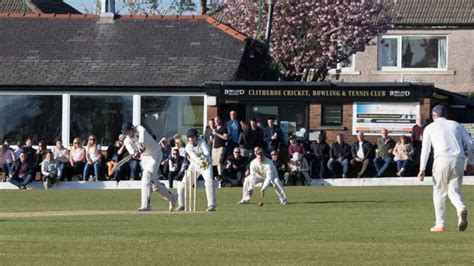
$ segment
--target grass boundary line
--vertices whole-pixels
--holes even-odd
[[[373,178],[348,178],[344,179],[340,178],[336,179],[312,179],[311,186],[324,186],[347,187],[365,187],[388,186],[430,186],[433,184],[431,176],[426,176],[424,182],[420,182],[417,177],[395,177]],[[53,190],[59,189],[86,190],[98,190],[96,189],[114,190],[141,189],[141,181],[122,181],[118,183],[115,181],[95,181],[91,182],[87,181],[70,181],[66,182],[60,182],[58,186],[53,186]],[[16,186],[7,182],[0,182],[0,190],[19,190]],[[28,190],[32,189],[37,190],[44,190],[42,182],[33,182],[28,185]],[[474,175],[463,176],[463,185],[474,185]],[[204,182],[200,180],[198,183],[198,188],[204,188]],[[160,180],[160,182],[168,188],[168,180]],[[178,186],[177,180],[175,182],[174,187]],[[259,183],[257,187],[261,186]]]
[[[175,214],[190,214],[193,212],[173,212],[162,210],[154,210],[146,212],[141,212],[130,210],[64,210],[62,211],[43,211],[21,212],[0,212],[0,218],[20,218],[43,217],[57,217],[80,216],[93,216],[116,215],[142,215]],[[199,211],[193,213],[204,213]]]

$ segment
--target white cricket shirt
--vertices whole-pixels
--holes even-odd
[[[436,158],[441,156],[448,157],[455,157],[464,159],[465,154],[463,144],[467,147],[468,151],[472,148],[472,141],[464,127],[457,122],[440,117],[426,127],[423,134],[422,149],[420,160],[420,170],[425,170],[429,155],[432,145],[434,152],[434,157]]]

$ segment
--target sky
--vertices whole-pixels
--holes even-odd
[[[87,9],[90,13],[94,11],[94,0],[62,0],[72,6],[76,9],[82,13],[85,13]],[[162,5],[164,9],[167,9],[167,7],[171,6],[172,3],[178,1],[176,0],[159,0],[161,7]],[[116,9],[120,8],[122,0],[116,0]],[[199,6],[200,0],[186,0],[193,2],[198,8]],[[211,0],[213,1],[208,0],[208,3],[215,2],[220,2],[224,0]],[[193,14],[191,13],[185,13],[188,14]],[[138,1],[142,1],[144,0],[140,0]],[[172,12],[174,11],[169,11]]]
[[[85,7],[90,10],[93,10],[93,0],[64,0],[64,2],[65,2],[72,6],[76,9],[82,13],[84,13],[85,9],[83,8]]]

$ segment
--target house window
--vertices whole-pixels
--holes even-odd
[[[324,126],[342,126],[342,106],[340,105],[322,105],[322,115],[321,120],[322,118],[321,125]]]
[[[394,38],[388,37],[382,39],[380,43],[380,51],[381,49],[380,55],[382,64],[380,65],[383,67],[396,67],[398,63],[398,38]]]
[[[445,70],[447,67],[447,36],[384,36],[380,38],[379,45],[379,68],[383,70]]]
[[[342,72],[339,72],[343,74],[346,73],[350,73],[354,72],[354,60],[355,56],[353,55],[352,55],[341,62],[338,62],[340,63],[330,65],[329,74],[336,74],[336,70],[338,69]]]
[[[353,58],[354,56],[352,55],[341,62],[337,64],[337,68],[344,69],[353,69],[353,64],[354,58]]]
[[[169,138],[177,133],[184,134],[191,128],[202,128],[204,116],[204,97],[200,96],[141,96],[141,124],[152,134],[159,138],[164,137]]]
[[[132,122],[132,96],[91,96],[73,95],[71,98],[71,104],[70,111],[71,115],[70,122],[70,140],[80,136],[85,141],[90,133],[95,135],[99,144],[106,146],[113,144],[121,132],[123,122]]]
[[[41,139],[48,145],[54,144],[55,139],[61,136],[62,124],[61,126],[62,112],[62,98],[58,95],[0,95],[0,136],[11,139],[13,144],[20,140],[24,141],[27,137],[31,137],[35,146]]]
[[[254,118],[261,121],[263,126],[266,127],[268,118],[275,118],[277,123],[281,128],[283,135],[283,145],[287,145],[289,136],[294,134],[298,137],[306,137],[308,132],[307,128],[308,120],[307,122],[308,105],[304,104],[285,103],[283,104],[273,105],[251,104],[249,105],[248,114],[248,119]]]

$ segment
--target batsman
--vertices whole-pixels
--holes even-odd
[[[195,129],[190,129],[187,133],[188,142],[185,149],[190,162],[189,166],[188,171],[196,171],[198,175],[202,175],[204,179],[208,206],[206,210],[207,212],[216,211],[216,183],[213,177],[211,158],[210,151],[206,141],[202,139],[198,139],[198,131]],[[185,177],[177,187],[178,195],[178,201],[179,207],[175,210],[180,211],[184,211],[184,203]]]
[[[162,157],[162,152],[160,146],[145,129],[143,126],[135,126],[131,123],[123,123],[122,130],[126,137],[124,140],[124,144],[128,152],[136,157],[140,156],[142,169],[142,176],[141,180],[142,184],[141,191],[141,205],[138,211],[150,211],[151,209],[150,202],[152,191],[157,191],[163,198],[169,202],[169,210],[173,212],[176,200],[174,195],[159,181],[157,176],[158,170]],[[152,181],[154,181],[153,188],[152,185]]]

